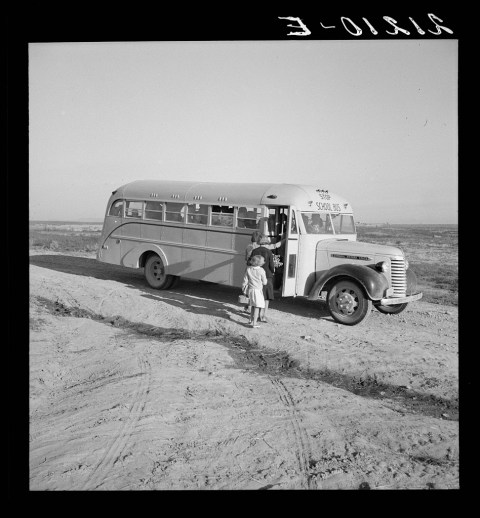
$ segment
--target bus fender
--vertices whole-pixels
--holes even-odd
[[[140,260],[141,256],[147,252],[152,252],[158,255],[166,266],[168,265],[168,261],[166,256],[162,249],[158,245],[149,243],[144,243],[135,247],[128,251],[122,259],[121,265],[132,268],[139,268],[144,266],[144,261],[140,265]]]
[[[330,281],[337,277],[348,277],[354,281],[356,281],[362,285],[366,292],[368,297],[373,300],[378,300],[382,298],[389,287],[388,281],[386,277],[372,267],[352,264],[341,264],[321,273],[308,295],[308,299],[315,300],[319,298],[323,287]]]

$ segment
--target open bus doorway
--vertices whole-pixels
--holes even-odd
[[[276,265],[273,283],[275,290],[279,290],[282,288],[285,265],[285,252],[288,226],[289,216],[289,206],[270,206],[268,209],[268,215],[266,223],[265,233],[270,239],[271,246]]]

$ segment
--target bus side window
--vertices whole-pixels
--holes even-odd
[[[187,218],[187,222],[189,223],[206,225],[208,221],[208,205],[192,204],[188,204],[187,209],[188,209]]]
[[[125,217],[130,218],[142,218],[143,214],[143,201],[133,201],[127,200],[126,203],[125,213]]]
[[[123,200],[117,200],[112,203],[112,204],[110,208],[109,215],[112,216],[116,216],[121,217],[123,214]]]
[[[145,212],[145,219],[162,220],[163,218],[163,203],[155,201],[146,201]]]
[[[185,205],[181,203],[167,202],[165,205],[166,214],[165,212],[165,220],[175,222],[184,222],[184,209]]]
[[[211,226],[216,226],[233,227],[233,218],[234,210],[233,206],[222,206],[212,205]]]
[[[239,228],[256,229],[260,216],[260,209],[249,207],[239,207],[237,215],[237,227]]]

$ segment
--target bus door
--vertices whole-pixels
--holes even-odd
[[[282,289],[282,296],[296,296],[296,280],[298,267],[299,235],[298,224],[296,218],[296,212],[295,207],[291,206],[289,209],[286,241],[285,245],[283,282]]]

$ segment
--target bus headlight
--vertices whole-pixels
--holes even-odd
[[[381,261],[377,263],[376,264],[375,266],[377,270],[378,270],[385,273],[385,272],[389,271],[390,267],[390,265],[388,261]]]
[[[409,263],[407,259],[405,257],[405,269],[406,271],[409,267]]]

